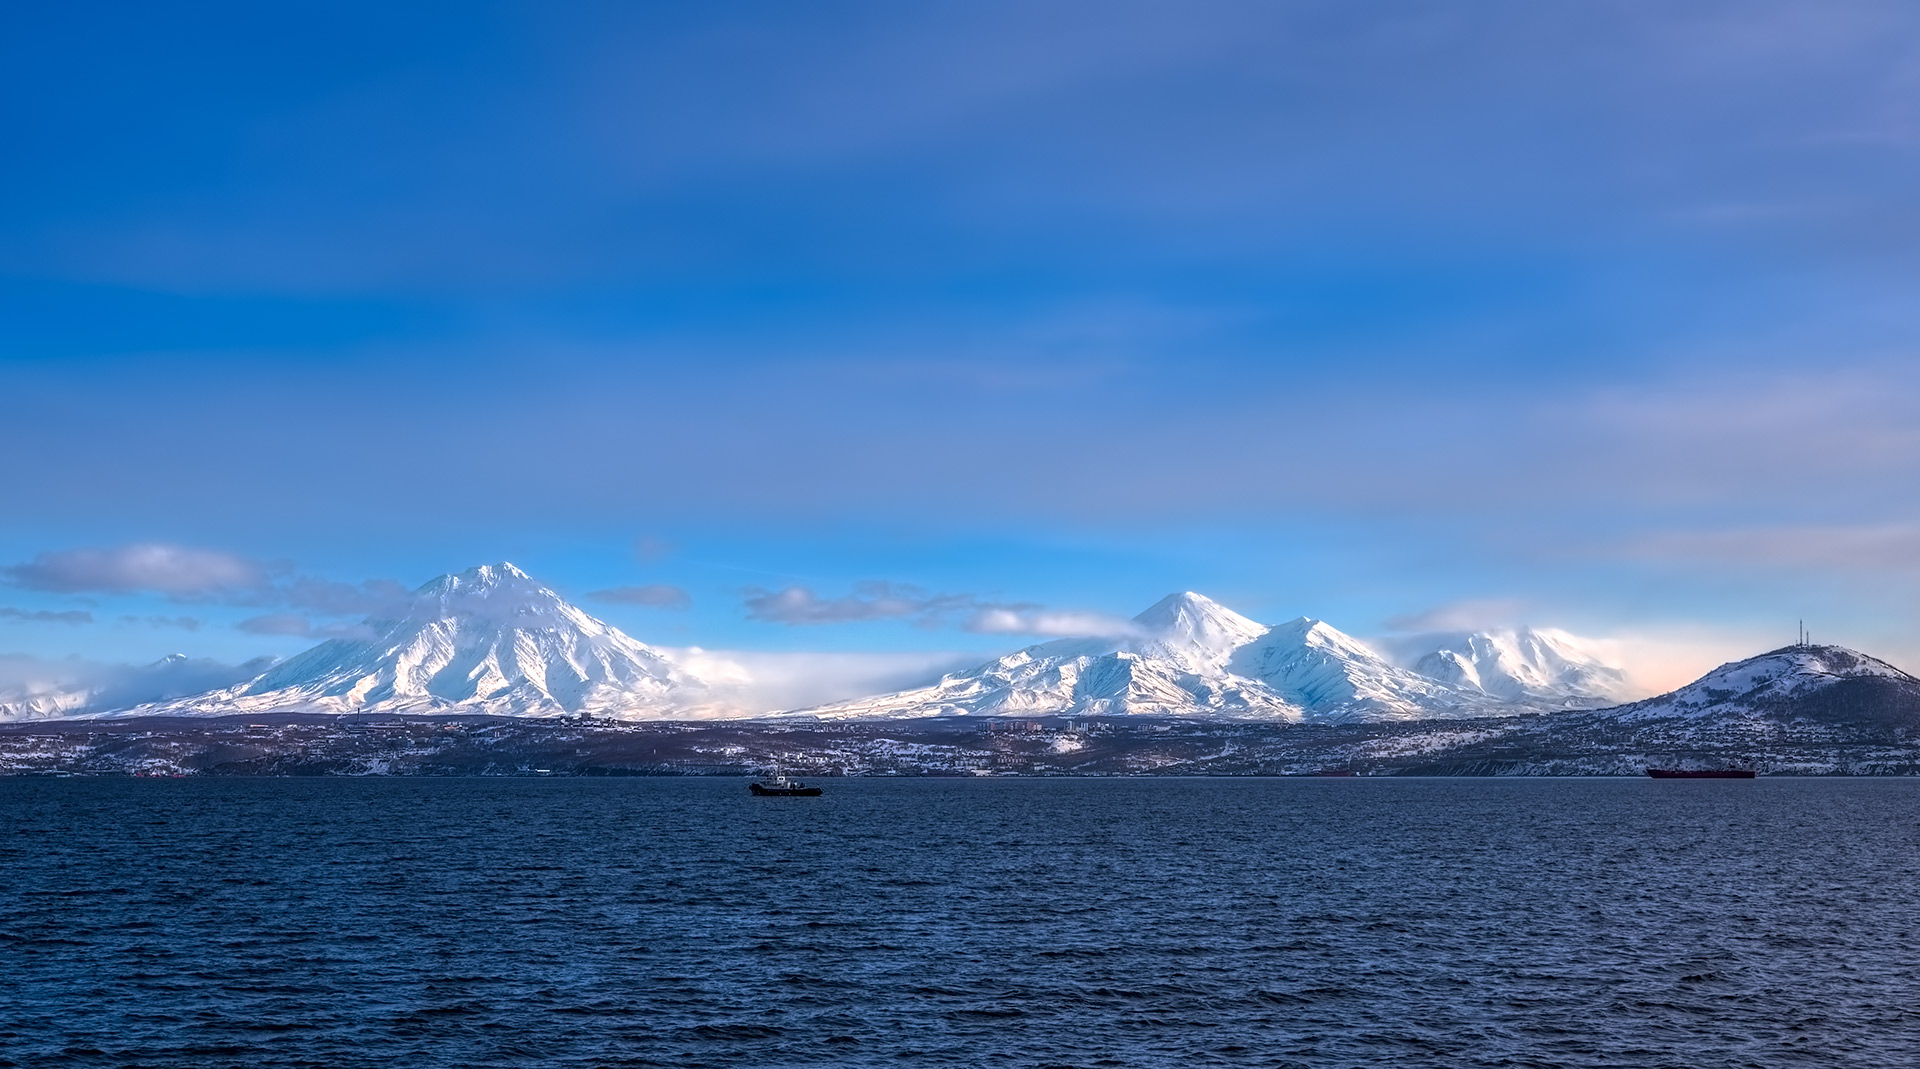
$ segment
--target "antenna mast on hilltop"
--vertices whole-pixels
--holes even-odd
[[[1804,624],[1803,620],[1799,622],[1796,645],[1803,647],[1807,644]]]

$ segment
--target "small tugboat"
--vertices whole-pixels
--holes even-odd
[[[790,797],[813,797],[822,795],[822,789],[818,787],[809,787],[790,779],[783,773],[776,770],[763,782],[753,782],[749,785],[751,793],[755,796]]]
[[[1657,779],[1754,779],[1757,774],[1756,770],[1750,769],[1686,770],[1678,769],[1662,769],[1648,767],[1646,771],[1649,777]]]

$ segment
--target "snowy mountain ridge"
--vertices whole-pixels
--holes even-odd
[[[1631,699],[1632,688],[1623,669],[1607,663],[1575,636],[1559,629],[1529,628],[1427,636],[1426,642],[1434,648],[1411,665],[1418,674],[1499,700],[1569,708],[1610,706]]]
[[[1604,694],[1576,690],[1566,676],[1535,679],[1536,687],[1505,694],[1486,689],[1478,677],[1436,678],[1395,664],[1364,643],[1320,621],[1305,617],[1268,628],[1191,591],[1168,596],[1133,618],[1134,632],[1117,638],[1067,639],[1038,644],[947,676],[930,686],[799,711],[791,715],[830,719],[972,715],[1157,715],[1329,722],[1504,715],[1559,707],[1571,701],[1606,705]],[[1524,667],[1518,662],[1500,670],[1510,674]]]
[[[799,711],[795,715],[827,719],[874,717],[960,715],[1200,715],[1297,720],[1302,712],[1278,694],[1227,671],[1226,664],[1236,652],[1268,629],[1197,594],[1171,594],[1134,618],[1135,632],[1121,637],[1059,639],[1018,650],[966,672],[952,673],[930,686]]]
[[[1192,591],[1171,594],[1141,612],[1119,636],[1067,638],[1031,645],[922,687],[776,714],[747,698],[755,681],[738,664],[694,649],[678,654],[648,646],[578,609],[516,567],[503,561],[435,578],[383,617],[364,620],[355,637],[330,639],[280,664],[252,663],[209,675],[206,663],[171,658],[145,670],[121,670],[140,686],[52,685],[0,696],[0,718],[221,715],[263,712],[460,713],[545,717],[586,714],[623,719],[696,719],[766,715],[837,719],[855,717],[1137,715],[1328,722],[1487,716],[1615,704],[1625,677],[1563,632],[1528,631],[1446,636],[1409,668],[1322,621],[1303,617],[1269,628]]]
[[[661,652],[584,613],[508,562],[439,577],[420,587],[396,618],[364,621],[373,638],[331,639],[240,685],[178,701],[138,706],[111,715],[210,715],[270,711],[429,713],[462,712],[520,716],[600,715],[629,718],[712,715],[733,710],[724,703],[724,683],[695,674]]]

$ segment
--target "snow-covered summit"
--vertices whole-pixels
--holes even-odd
[[[1273,627],[1236,651],[1231,663],[1234,672],[1255,679],[1304,709],[1342,713],[1342,718],[1399,719],[1450,713],[1473,714],[1474,697],[1393,664],[1366,644],[1324,622],[1306,616]]]
[[[473,613],[500,612],[512,613],[566,605],[558,595],[508,561],[477,566],[462,572],[442,575],[424,584],[414,592],[410,609],[417,610],[438,606],[444,610],[461,611]]]
[[[1323,621],[1304,617],[1270,628],[1193,591],[1169,594],[1108,634],[1061,639],[1029,646],[927,686],[801,711],[822,718],[957,715],[1154,715],[1320,722],[1496,715],[1578,706],[1567,694],[1601,705],[1606,692],[1581,683],[1618,670],[1584,657],[1571,637],[1553,631],[1471,636],[1432,652],[1426,672],[1410,669]],[[148,672],[169,677],[168,686],[118,691],[110,703],[96,689],[40,688],[9,708],[10,694],[0,694],[0,715],[210,715],[275,711],[428,713],[463,712],[534,716],[582,713],[633,719],[755,715],[752,678],[740,664],[693,649],[676,654],[650,647],[585,613],[511,563],[499,562],[437,577],[335,637],[283,662],[185,689],[171,683],[190,664],[170,657]]]
[[[1163,657],[1189,671],[1220,667],[1239,647],[1258,638],[1267,628],[1193,591],[1168,595],[1133,618],[1132,622],[1137,630],[1132,650],[1143,655]]]
[[[964,672],[952,673],[930,686],[806,710],[803,715],[834,719],[865,717],[914,717],[956,715],[1185,715],[1298,720],[1302,711],[1255,682],[1231,675],[1224,666],[1238,648],[1264,632],[1266,628],[1200,595],[1189,592],[1169,595],[1133,618],[1128,632],[1118,636],[1061,639],[1030,646]]]
[[[1193,592],[1171,594],[1133,618],[1131,632],[1117,637],[1063,639],[1028,647],[969,670],[950,674],[930,686],[802,711],[802,715],[826,718],[967,715],[1154,715],[1332,721],[1508,714],[1533,708],[1429,678],[1393,663],[1366,644],[1324,622],[1305,617],[1269,628]]]
[[[237,687],[133,713],[220,713],[277,710],[408,712],[455,711],[537,716],[589,713],[620,718],[711,713],[717,698],[713,682],[689,671],[664,654],[578,609],[510,563],[501,562],[439,577],[421,586],[391,614],[363,621],[364,637],[330,639]]]
[[[1422,676],[1500,701],[1531,703],[1545,707],[1581,708],[1615,705],[1634,696],[1625,672],[1582,640],[1560,629],[1528,628],[1425,636],[1429,651],[1413,662],[1412,669]]]

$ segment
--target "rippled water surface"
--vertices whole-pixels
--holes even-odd
[[[0,1064],[196,1066],[1380,1065],[1896,1065],[1920,1063],[1920,783],[1907,781],[1359,780],[844,780],[819,799],[752,799],[739,780],[22,780],[0,781]]]

